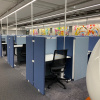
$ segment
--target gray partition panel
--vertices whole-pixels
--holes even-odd
[[[88,48],[89,38],[87,37],[76,37],[75,42],[75,54],[74,61],[75,59],[74,64],[74,80],[76,80],[80,79],[84,77],[86,77],[87,63],[88,55],[87,57],[88,52]]]

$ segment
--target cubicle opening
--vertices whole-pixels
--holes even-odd
[[[26,77],[26,36],[16,36],[16,39],[14,40],[16,40],[14,44],[14,68],[19,71],[22,75]]]
[[[6,61],[7,59],[7,36],[6,35],[2,35],[1,41],[2,45],[2,55],[5,59]]]

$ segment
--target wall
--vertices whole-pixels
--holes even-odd
[[[18,35],[26,35],[26,30],[17,30],[17,36]],[[13,35],[16,34],[16,31],[14,30],[9,30],[8,33],[9,35]],[[7,34],[7,31],[3,31],[3,34]]]

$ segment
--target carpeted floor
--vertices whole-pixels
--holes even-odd
[[[45,96],[44,96],[37,92],[37,91],[31,84],[27,82],[25,77],[26,72],[25,65],[23,64],[19,66],[18,65],[14,68],[11,68],[7,62],[6,63],[5,58],[0,58],[0,100],[85,100],[88,96],[87,88],[86,87],[86,79],[84,78],[74,82],[70,82],[68,83],[64,82],[66,85],[67,89],[65,90],[60,87],[59,84],[55,84],[50,88],[52,89],[46,89],[46,93]]]

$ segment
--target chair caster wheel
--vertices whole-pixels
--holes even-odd
[[[47,88],[50,89],[50,87]]]
[[[65,82],[68,83],[68,81]]]
[[[66,87],[63,88],[66,89]]]

